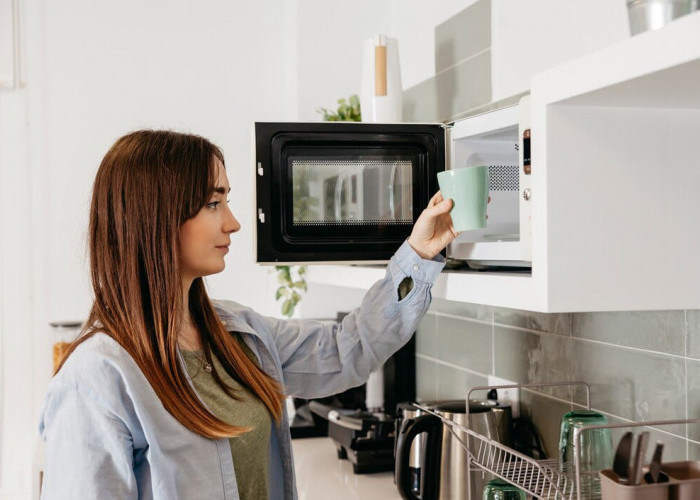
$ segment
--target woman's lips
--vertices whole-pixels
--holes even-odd
[[[229,245],[224,245],[220,246],[216,246],[216,248],[224,252],[224,253],[228,253],[229,251]]]

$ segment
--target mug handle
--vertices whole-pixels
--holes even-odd
[[[402,428],[396,438],[397,440],[395,470],[396,485],[402,498],[409,500],[438,500],[440,456],[442,440],[442,422],[438,417],[431,415],[422,415],[415,418],[404,421]],[[411,445],[415,438],[423,432],[427,433],[425,457],[422,461],[425,470],[421,473],[420,490],[420,498],[413,493],[411,476],[409,472],[409,465]]]

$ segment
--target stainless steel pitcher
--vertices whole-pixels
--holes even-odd
[[[465,441],[469,437],[465,432],[455,431],[456,436],[443,423],[441,419],[433,415],[420,415],[410,421],[406,421],[397,436],[396,475],[397,486],[402,497],[408,499],[435,500],[463,500],[480,498],[485,484],[491,478],[480,471],[469,471],[467,451],[459,441]],[[495,416],[489,407],[473,402],[467,414],[465,402],[438,404],[433,409],[442,416],[493,440],[500,441]],[[422,466],[419,493],[411,482],[410,467],[410,454],[413,441],[422,435],[426,437],[420,448]],[[469,438],[470,449],[476,445],[474,438]]]

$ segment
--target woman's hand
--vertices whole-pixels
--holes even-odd
[[[454,204],[451,199],[444,200],[439,190],[430,200],[427,207],[421,214],[414,225],[412,232],[408,239],[408,243],[421,258],[426,259],[431,259],[439,253],[451,242],[457,237],[459,233],[455,232],[449,212]]]

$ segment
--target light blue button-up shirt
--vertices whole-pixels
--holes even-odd
[[[42,499],[156,499],[160,500],[195,499],[238,499],[235,473],[228,439],[208,439],[191,432],[167,412],[136,363],[118,343],[105,334],[96,334],[76,349],[50,384],[40,422],[40,433],[47,444]],[[369,290],[360,307],[344,318],[341,324],[308,320],[280,320],[262,316],[247,308],[231,302],[215,302],[217,312],[229,331],[238,331],[259,360],[261,368],[282,384],[287,395],[310,399],[336,394],[366,381],[369,375],[409,339],[429,306],[431,285],[445,263],[440,256],[431,261],[423,260],[405,242],[388,264],[386,276]],[[278,424],[273,422],[270,446],[269,499],[296,499],[296,493],[289,426],[286,413]],[[398,284],[407,277],[413,278],[413,288],[403,300],[398,299]]]

